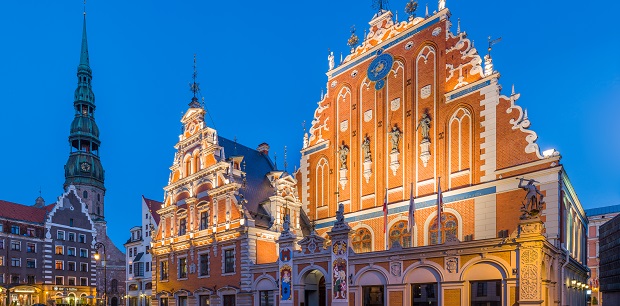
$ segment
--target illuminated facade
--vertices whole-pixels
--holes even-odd
[[[585,305],[586,257],[586,216],[556,151],[540,152],[526,111],[516,103],[520,96],[513,88],[509,95],[503,95],[490,53],[482,57],[458,25],[455,32],[444,0],[440,2],[436,12],[398,22],[389,10],[380,9],[370,22],[370,28],[363,39],[354,35],[348,40],[352,51],[338,66],[330,53],[326,95],[318,103],[309,133],[305,135],[300,168],[295,174],[303,209],[315,225],[313,234],[303,237],[284,231],[279,240],[280,258],[278,262],[254,266],[255,305],[265,305],[261,296],[275,294],[282,305]],[[408,214],[411,194],[415,201],[415,214],[410,228]],[[443,212],[438,223],[438,189],[443,190]],[[408,10],[413,13],[413,1],[408,4]],[[387,217],[382,209],[387,201]],[[531,205],[544,202],[540,208]]]
[[[300,221],[301,204],[296,194],[296,180],[286,172],[278,170],[268,157],[269,146],[264,143],[253,149],[218,135],[216,130],[206,125],[204,118],[206,112],[194,95],[187,111],[182,118],[183,131],[179,138],[168,184],[165,188],[165,198],[161,209],[156,212],[160,217],[158,228],[152,239],[152,285],[154,304],[164,306],[251,305],[253,296],[251,267],[255,264],[274,262],[277,258],[276,241],[284,223],[284,216],[288,214]],[[291,230],[301,236],[301,223],[297,221],[291,225]]]

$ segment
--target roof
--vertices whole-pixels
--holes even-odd
[[[275,167],[267,155],[223,137],[218,136],[219,146],[222,146],[227,157],[240,156],[244,156],[245,167],[246,179],[246,186],[239,191],[247,202],[246,208],[254,215],[258,213],[263,214],[267,213],[259,206],[264,200],[273,195],[274,191],[266,175],[275,169]],[[264,223],[257,219],[255,224],[260,225]],[[264,225],[266,226],[271,220],[267,220]]]
[[[19,204],[2,200],[0,200],[0,217],[9,219],[18,220],[35,223],[44,223],[47,213],[53,209],[55,203],[41,208]]]
[[[155,200],[149,199],[143,196],[142,197],[148,208],[151,214],[156,225],[159,225],[160,217],[157,211],[162,208],[163,203]]]
[[[588,209],[585,210],[586,216],[590,217],[592,216],[603,215],[607,214],[620,213],[620,204],[616,205],[615,205],[600,207]]]

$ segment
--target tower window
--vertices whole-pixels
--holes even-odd
[[[97,200],[100,201],[100,194],[97,194]]]
[[[97,206],[97,214],[100,215],[100,208],[101,207]]]
[[[88,198],[88,192],[87,191],[83,191],[83,198],[86,199]]]

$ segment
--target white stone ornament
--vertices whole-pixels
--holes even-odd
[[[345,132],[348,128],[348,120],[345,120],[340,123],[340,130],[341,132]]]
[[[331,82],[331,86],[332,88],[336,87],[336,86],[338,82],[335,80]]]
[[[364,112],[364,122],[368,122],[372,120],[373,117],[372,110],[366,110],[368,111]]]
[[[405,46],[405,50],[409,50],[412,49],[413,45],[414,47],[414,43],[413,41],[409,41]]]
[[[432,35],[436,37],[437,36],[441,33],[441,29],[442,28],[438,27],[434,29],[432,33]]]
[[[430,84],[421,88],[420,93],[420,97],[423,99],[428,98],[431,94],[432,90],[432,86]]]
[[[397,99],[392,100],[390,106],[391,111],[395,111],[399,109],[400,107],[400,98],[395,98]]]

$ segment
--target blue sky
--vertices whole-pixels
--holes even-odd
[[[259,1],[200,1],[92,0],[87,3],[89,48],[97,108],[96,119],[101,131],[101,158],[106,171],[106,210],[110,236],[120,246],[128,236],[128,230],[140,221],[140,195],[161,200],[181,127],[179,121],[191,97],[188,84],[191,80],[193,53],[198,55],[198,79],[210,116],[209,123],[224,136],[251,147],[267,141],[278,155],[278,164],[282,165],[283,146],[288,146],[289,171],[298,164],[302,138],[302,121],[310,122],[322,89],[326,88],[327,50],[346,53],[350,27],[355,24],[361,36],[374,12],[370,0]],[[585,208],[620,204],[620,119],[620,41],[616,36],[619,2],[535,1],[447,0],[455,32],[457,19],[483,55],[488,36],[504,38],[493,50],[495,68],[500,72],[504,95],[508,94],[513,83],[522,96],[518,103],[527,109],[541,149],[556,148],[563,156],[562,160]],[[55,1],[34,0],[0,2],[0,167],[0,199],[32,205],[41,188],[44,199],[50,204],[61,194],[64,177],[63,167],[69,154],[68,133],[73,114],[73,102],[82,26],[82,1]],[[404,20],[405,0],[391,0],[388,6]],[[430,12],[437,8],[437,1],[428,1]],[[419,15],[424,14],[425,2],[420,2]]]

